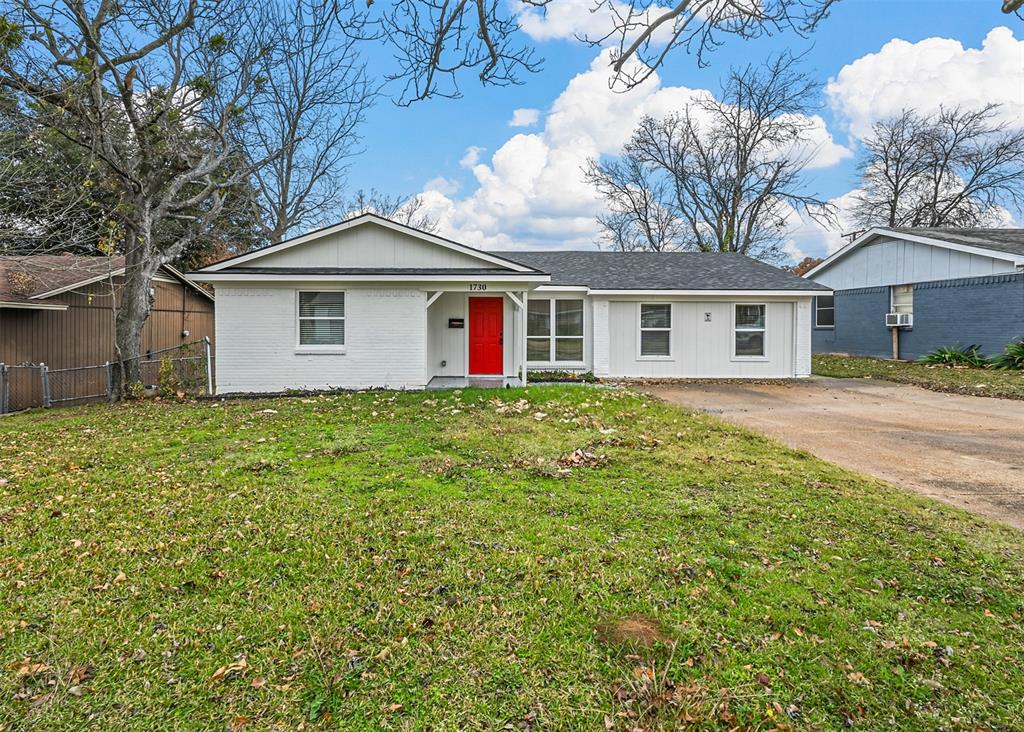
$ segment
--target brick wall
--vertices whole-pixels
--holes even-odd
[[[1005,274],[918,283],[914,284],[914,328],[900,331],[901,358],[916,359],[940,346],[980,344],[985,355],[999,353],[1008,342],[1024,338],[1024,273]],[[813,336],[814,351],[885,357],[891,356],[891,336],[884,324],[884,315],[889,309],[889,287],[875,287],[835,291],[835,329],[815,329]]]

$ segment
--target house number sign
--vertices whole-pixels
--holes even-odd
[[[487,291],[487,284],[483,283],[470,283],[469,288],[470,291]]]

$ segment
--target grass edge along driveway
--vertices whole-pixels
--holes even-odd
[[[913,385],[934,391],[979,396],[1015,399],[1024,399],[1024,371],[950,367],[920,364],[915,362],[831,354],[813,354],[812,371],[815,375],[839,378],[872,378]]]
[[[0,421],[0,723],[7,729],[291,729],[302,725],[318,729],[660,729],[690,725],[710,729],[1011,729],[1024,717],[1020,691],[1024,683],[1024,548],[1019,534],[827,464],[743,430],[615,388],[534,387],[527,390],[340,394],[297,399],[187,403],[153,402],[35,412]]]

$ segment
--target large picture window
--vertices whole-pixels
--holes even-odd
[[[640,304],[640,357],[670,357],[670,353],[672,317],[672,307],[670,303]]]
[[[528,303],[527,318],[527,360],[534,362],[578,363],[583,361],[584,355],[583,339],[584,335],[584,301],[580,299],[530,299]]]
[[[736,304],[734,314],[734,358],[765,358],[766,315],[766,304]]]
[[[310,292],[298,292],[298,309],[299,345],[314,347],[336,347],[345,345],[345,293],[340,291],[332,291]]]
[[[833,328],[835,323],[834,314],[834,296],[815,296],[815,328]]]

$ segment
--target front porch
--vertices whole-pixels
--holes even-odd
[[[465,388],[469,387],[498,388],[524,385],[526,370],[526,320],[528,292],[520,282],[517,288],[482,283],[427,291],[426,312],[427,344],[426,380],[428,389]]]

